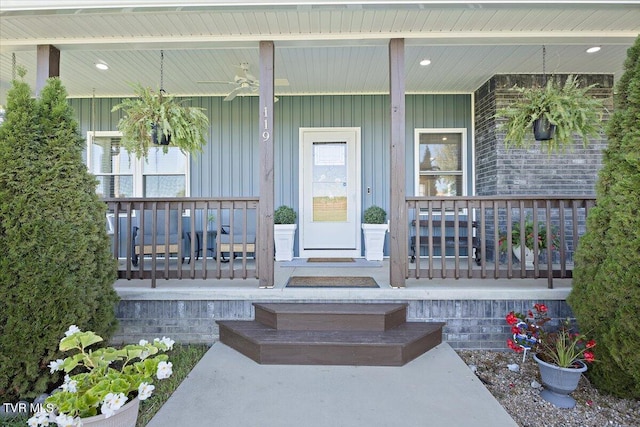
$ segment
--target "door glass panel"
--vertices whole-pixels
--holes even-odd
[[[314,222],[344,222],[348,221],[347,182],[347,142],[313,142],[313,151],[312,191],[313,207],[313,213],[312,217]]]

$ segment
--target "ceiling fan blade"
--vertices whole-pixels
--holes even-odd
[[[200,84],[223,84],[227,85],[229,84],[233,85],[237,84],[235,82],[223,81],[198,81],[195,83]]]
[[[242,87],[238,87],[234,89],[224,98],[224,101],[230,101],[234,99],[239,93],[243,91],[243,89]]]

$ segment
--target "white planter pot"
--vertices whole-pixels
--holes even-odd
[[[297,226],[296,224],[275,224],[274,227],[275,255],[275,261],[291,261],[293,258],[293,253],[295,233]]]
[[[365,250],[365,258],[369,261],[379,261],[383,260],[383,251],[386,232],[388,231],[388,224],[362,224],[363,234],[364,232]]]
[[[535,258],[533,250],[526,247],[524,248],[525,254],[525,266],[528,268],[533,268],[534,266],[534,262]],[[521,246],[513,246],[512,250],[514,254],[519,261],[521,257]]]
[[[140,400],[136,397],[128,402],[121,408],[116,411],[111,417],[107,418],[102,414],[82,419],[83,426],[90,427],[135,427],[137,420]]]

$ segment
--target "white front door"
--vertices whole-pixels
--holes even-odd
[[[300,128],[300,135],[300,219],[300,257],[353,257],[360,256],[361,231],[360,226],[360,128]]]

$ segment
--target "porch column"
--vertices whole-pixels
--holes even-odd
[[[257,271],[260,288],[272,288],[274,284],[274,223],[273,219],[274,207],[274,146],[273,142],[274,126],[273,112],[274,102],[274,43],[270,41],[261,41],[259,45],[259,110],[259,127],[260,161],[259,212],[257,240],[258,252],[258,260]]]
[[[390,169],[390,258],[390,286],[395,287],[405,287],[405,278],[408,259],[408,231],[405,195],[405,78],[404,47],[404,39],[391,39],[389,45],[390,93],[390,108],[391,148],[390,158],[391,162]]]
[[[37,60],[36,83],[36,96],[38,96],[43,87],[46,85],[46,82],[49,77],[59,77],[60,55],[60,51],[54,45],[37,45]]]

